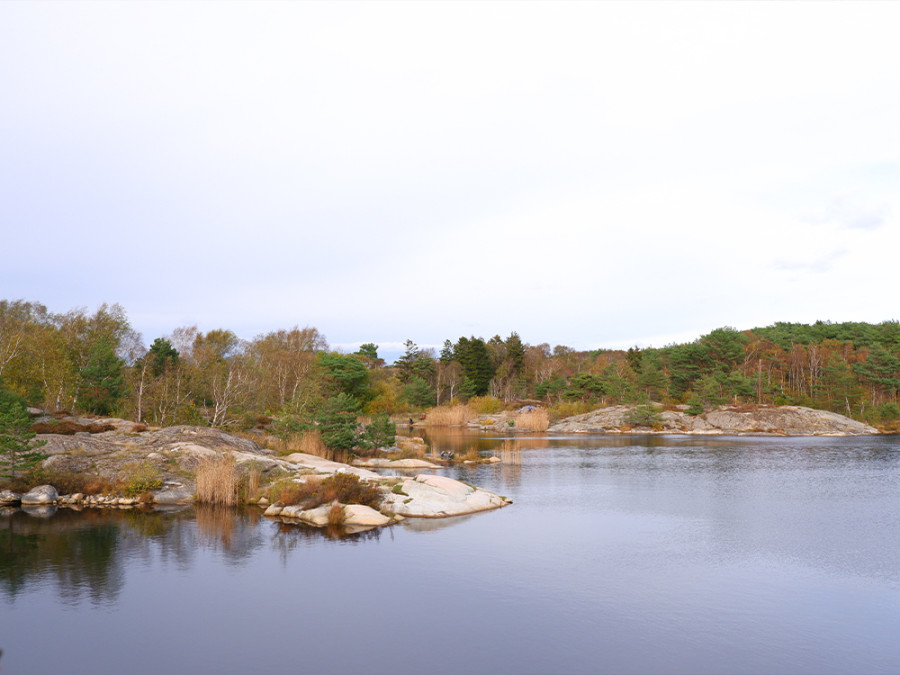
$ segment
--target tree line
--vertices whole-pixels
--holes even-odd
[[[655,402],[690,405],[694,411],[726,403],[791,404],[830,410],[878,424],[900,419],[900,325],[895,320],[881,323],[783,323],[742,331],[723,326],[689,343],[642,349],[578,351],[564,345],[528,344],[517,335],[447,339],[439,350],[420,348],[410,339],[394,364],[385,364],[375,343],[364,343],[355,354],[331,350],[323,334],[311,327],[276,330],[245,341],[226,328],[202,332],[195,326],[178,327],[146,344],[120,305],[103,305],[91,314],[82,308],[55,315],[39,303],[2,300],[0,304],[0,385],[29,403],[48,411],[65,410],[123,417],[155,425],[196,424],[243,428],[270,422],[288,429],[310,424],[328,407],[354,413],[393,414],[489,396],[502,402],[541,401],[559,417],[610,404]]]

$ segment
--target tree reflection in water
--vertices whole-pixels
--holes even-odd
[[[181,571],[193,568],[198,550],[216,551],[227,565],[244,566],[271,537],[271,545],[285,563],[290,553],[307,542],[318,543],[324,539],[349,544],[379,539],[381,529],[357,532],[344,528],[320,528],[265,519],[258,508],[238,509],[220,506],[200,505],[173,512],[149,512],[137,510],[86,510],[81,513],[59,508],[52,517],[35,517],[21,510],[6,508],[0,518],[0,593],[12,600],[29,588],[52,583],[59,597],[65,604],[74,606],[87,599],[95,605],[114,604],[125,583],[125,568],[129,563],[159,561],[163,566],[171,564]]]
[[[13,598],[34,583],[53,582],[63,603],[75,606],[86,598],[94,605],[113,603],[124,585],[124,576],[117,554],[120,538],[120,521],[100,512],[73,513],[59,512],[51,518],[33,518],[20,510],[0,519],[0,530],[4,530],[0,536],[0,585],[5,595]]]

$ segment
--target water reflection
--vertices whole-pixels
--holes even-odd
[[[36,518],[20,510],[0,519],[0,586],[5,596],[13,599],[33,583],[49,583],[55,586],[60,601],[68,605],[76,605],[87,599],[94,605],[114,602],[124,583],[123,571],[117,555],[117,549],[120,543],[120,524],[97,513],[87,514],[61,513],[50,519]]]

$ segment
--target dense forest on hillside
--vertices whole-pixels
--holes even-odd
[[[132,327],[121,305],[104,305],[91,314],[81,308],[55,315],[38,303],[2,300],[0,304],[0,385],[46,411],[61,410],[119,416],[156,425],[187,423],[244,429],[274,418],[276,424],[301,426],[329,405],[369,414],[400,413],[455,401],[492,400],[500,405],[525,400],[542,400],[557,418],[605,405],[651,401],[691,405],[694,410],[726,403],[795,404],[830,410],[883,426],[900,419],[900,325],[895,320],[878,324],[818,322],[812,325],[785,323],[744,331],[721,327],[691,343],[644,349],[577,351],[563,345],[527,344],[517,335],[447,339],[438,354],[407,340],[405,353],[393,365],[383,362],[374,343],[365,344],[353,355],[330,350],[324,336],[312,327],[277,330],[245,341],[226,328],[202,332],[194,326],[174,328],[169,335],[155,337],[148,345]]]

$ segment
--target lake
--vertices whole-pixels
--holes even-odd
[[[900,438],[780,438],[656,436],[490,437],[444,432],[429,439],[435,449],[504,453],[505,463],[452,467],[438,471],[513,498],[512,507],[446,520],[409,520],[387,529],[337,539],[311,528],[268,521],[257,510],[186,509],[167,513],[61,511],[48,519],[17,512],[0,516],[0,643],[3,675],[51,673],[525,673],[899,673],[900,664]]]

